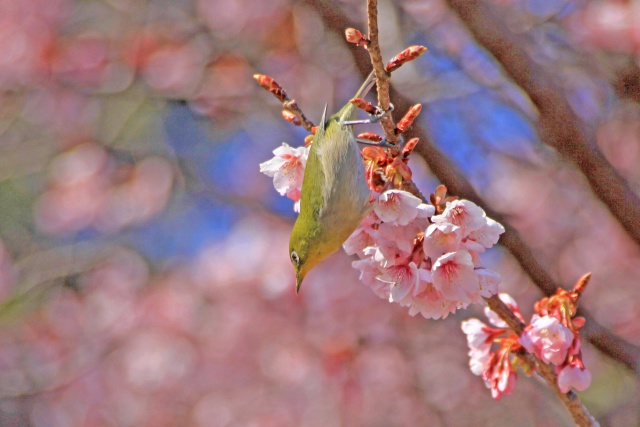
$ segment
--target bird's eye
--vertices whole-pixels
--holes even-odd
[[[299,265],[300,259],[298,255],[295,251],[292,251],[290,257],[291,255],[291,260],[297,265]]]

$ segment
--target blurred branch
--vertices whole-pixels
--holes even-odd
[[[33,253],[21,259],[15,263],[15,270],[19,285],[14,294],[0,304],[0,319],[4,319],[20,311],[37,298],[45,290],[42,285],[49,282],[87,271],[116,251],[117,247],[107,244],[99,244],[95,242],[84,242],[62,247],[58,247]]]
[[[529,96],[540,112],[540,119],[537,126],[542,141],[554,148],[578,167],[587,179],[594,193],[608,208],[634,241],[640,246],[640,197],[633,192],[624,180],[608,162],[597,148],[594,135],[585,131],[586,123],[581,123],[563,95],[562,88],[555,84],[553,77],[529,56],[522,47],[524,43],[524,36],[512,33],[501,20],[494,16],[488,8],[476,0],[448,0],[449,5],[458,15],[478,42],[494,56],[514,82],[520,86]]]
[[[453,163],[432,144],[425,130],[415,123],[411,131],[412,136],[419,137],[421,141],[415,149],[425,160],[433,173],[447,188],[449,193],[470,200],[483,207],[487,215],[504,225],[506,232],[500,237],[500,244],[509,251],[532,281],[545,295],[550,296],[560,287],[538,262],[532,250],[528,247],[515,229],[508,222],[504,216],[488,207],[478,195],[468,180],[457,169]],[[583,330],[584,337],[604,354],[621,363],[634,372],[636,376],[640,376],[640,348],[628,342],[597,323],[590,314],[582,310],[580,314],[588,321]],[[349,20],[333,5],[321,0],[306,0],[307,4],[311,5],[322,18],[326,27],[336,33],[341,37],[345,27],[355,27],[359,24]],[[353,48],[351,51],[359,71],[364,78],[369,73],[370,65],[368,56],[362,53],[362,49]],[[391,86],[390,93],[397,111],[405,111],[416,102],[402,96]]]
[[[23,142],[20,150],[12,146],[7,148],[3,147],[0,151],[0,182],[11,179],[18,178],[41,171],[49,160],[56,154],[56,150],[54,146],[45,142],[43,137]]]
[[[621,98],[626,98],[638,103],[640,103],[640,67],[635,63],[629,61],[629,64],[618,72],[616,76],[617,79],[612,82],[617,95]]]
[[[103,244],[90,241],[51,249],[33,253],[17,261],[15,265],[20,284],[19,290],[26,292],[41,283],[86,271],[105,259],[115,252],[117,248],[108,244]]]
[[[533,354],[525,354],[521,356],[530,360],[538,372],[555,392],[557,396],[572,416],[576,425],[583,427],[599,426],[598,422],[593,418],[575,393],[571,391],[565,393],[561,391],[558,385],[558,378],[554,367],[548,365]],[[367,0],[368,22],[370,43],[369,48],[372,62],[376,71],[376,77],[380,79],[384,73],[384,85],[378,80],[378,95],[380,107],[386,110],[383,100],[389,105],[389,76],[382,67],[382,63],[378,40],[379,38],[377,20],[377,0]],[[497,295],[493,296],[485,299],[488,305],[492,306],[498,311],[495,311],[502,320],[517,327],[517,334],[521,336],[524,326],[510,309],[501,301]]]

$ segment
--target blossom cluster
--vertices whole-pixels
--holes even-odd
[[[583,364],[580,349],[581,341],[578,329],[584,324],[584,319],[561,315],[561,310],[543,308],[545,301],[555,298],[554,307],[567,306],[566,301],[568,293],[560,289],[558,294],[550,299],[546,298],[536,305],[536,312],[520,336],[513,332],[503,320],[486,306],[485,313],[492,327],[475,318],[464,321],[461,326],[466,335],[469,349],[469,367],[475,375],[482,376],[486,386],[491,390],[492,397],[498,400],[504,395],[510,394],[515,387],[517,378],[515,366],[520,365],[529,375],[536,367],[530,365],[523,359],[515,357],[517,352],[524,350],[534,355],[542,363],[554,365],[557,376],[557,385],[561,392],[566,393],[572,388],[583,391],[591,384],[591,374]],[[520,320],[524,320],[514,299],[506,294],[499,294],[500,298]],[[556,305],[559,299],[565,299],[563,303]],[[493,351],[494,343],[499,348]]]
[[[567,392],[572,388],[581,391],[586,389],[591,384],[591,376],[590,371],[586,369],[582,360],[581,347],[582,342],[579,329],[585,324],[585,318],[576,315],[578,299],[590,279],[590,273],[578,280],[571,292],[560,288],[555,294],[536,303],[534,307],[535,313],[520,338],[520,342],[527,351],[534,354],[545,363],[554,365],[558,380],[558,387],[563,392]]]
[[[472,303],[481,303],[484,297],[489,297],[497,292],[500,276],[491,270],[481,267],[480,253],[493,246],[504,229],[500,224],[487,217],[484,211],[474,203],[466,200],[455,200],[448,202],[441,213],[436,215],[435,206],[425,204],[417,197],[405,191],[392,189],[380,194],[372,211],[343,245],[347,254],[357,254],[361,259],[353,263],[353,267],[361,271],[360,279],[381,297],[408,307],[411,315],[421,314],[426,318],[442,318]]]

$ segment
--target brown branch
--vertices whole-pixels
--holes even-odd
[[[502,319],[506,322],[510,329],[513,330],[519,337],[523,331],[525,326],[520,319],[518,319],[512,311],[496,294],[488,298],[484,298],[487,303],[488,307]]]
[[[410,131],[412,135],[420,138],[420,142],[415,149],[420,156],[424,158],[433,174],[447,187],[450,193],[472,201],[483,207],[487,215],[504,225],[506,230],[500,239],[500,244],[508,250],[536,286],[547,296],[552,295],[559,286],[538,262],[533,251],[529,248],[515,229],[509,225],[505,217],[487,206],[481,199],[467,179],[457,169],[454,164],[433,145],[426,131],[417,124]],[[633,371],[636,376],[640,376],[640,348],[628,342],[597,323],[593,317],[582,309],[579,314],[586,318],[586,324],[582,331],[583,337],[604,354]],[[319,0],[307,0],[306,2],[321,16],[326,27],[341,37],[345,28],[358,26],[358,23],[349,20],[337,8]],[[369,74],[371,65],[368,56],[360,49],[355,48],[350,51],[363,78]],[[414,100],[404,98],[391,87],[390,95],[394,100],[396,108],[403,111],[415,104]]]
[[[634,62],[630,60],[628,64],[617,71],[615,78],[613,82],[613,86],[617,94],[621,98],[626,98],[638,103],[640,103],[640,67]]]
[[[390,76],[385,69],[385,65],[382,56],[379,43],[379,37],[377,17],[377,0],[367,0],[368,28],[369,33],[368,35],[370,42],[368,46],[369,54],[375,73],[378,97],[378,106],[384,111],[388,111],[391,105],[389,92],[390,86]],[[385,114],[380,121],[382,127],[386,138],[389,142],[394,144],[398,141],[398,137],[395,132],[395,125],[390,114]]]
[[[525,43],[524,36],[512,33],[501,20],[494,16],[488,8],[476,0],[449,0],[449,4],[468,28],[478,43],[490,52],[502,66],[511,79],[527,93],[540,112],[540,119],[537,125],[541,139],[578,167],[589,183],[594,193],[606,206],[635,242],[640,246],[640,197],[634,193],[624,180],[608,162],[597,148],[593,132],[586,132],[587,124],[580,121],[563,95],[562,88],[555,83],[552,75],[532,59],[522,47]]]

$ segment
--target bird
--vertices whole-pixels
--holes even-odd
[[[296,273],[296,294],[299,293],[301,285],[307,273],[325,258],[339,249],[373,207],[370,202],[371,192],[366,179],[363,160],[351,127],[356,116],[357,108],[349,102],[336,113],[327,119],[327,106],[325,106],[321,121],[312,142],[305,167],[300,200],[300,212],[294,224],[290,238],[290,259]],[[362,98],[368,93],[375,81],[372,71],[353,98]]]

